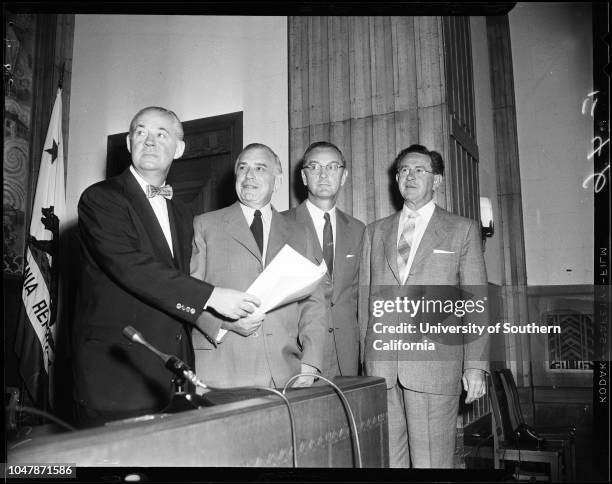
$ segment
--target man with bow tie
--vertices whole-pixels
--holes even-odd
[[[193,231],[191,211],[172,196],[172,188],[164,182],[173,161],[181,156],[185,148],[182,125],[176,114],[162,107],[147,107],[138,112],[131,121],[126,145],[132,156],[132,165],[120,175],[95,184],[82,193],[78,208],[82,261],[73,332],[73,360],[75,411],[77,421],[89,425],[161,410],[169,403],[173,390],[172,375],[163,365],[162,361],[145,348],[127,341],[122,334],[123,327],[130,325],[140,331],[149,342],[164,353],[176,355],[193,367],[194,359],[190,336],[190,327],[204,311],[214,311],[234,321],[252,313],[260,302],[255,297],[233,289],[217,287],[189,276],[190,247]]]
[[[416,343],[414,347],[380,344],[387,337],[381,329],[385,324],[393,330],[403,323],[416,325],[427,319],[457,327],[465,324],[460,315],[434,314],[432,319],[425,311],[408,317],[405,312],[387,313],[379,318],[373,308],[374,300],[386,301],[398,296],[421,302],[435,302],[455,298],[464,290],[466,297],[476,295],[486,299],[487,280],[478,222],[450,213],[434,203],[434,193],[443,182],[444,164],[440,154],[416,143],[401,151],[394,161],[395,180],[404,201],[402,211],[372,223],[366,229],[360,272],[360,284],[365,288],[369,280],[369,295],[360,298],[359,320],[366,375],[384,377],[387,382],[390,467],[451,468],[453,463],[459,402],[463,382],[467,405],[485,394],[485,373],[489,367],[487,331],[482,337],[463,337],[439,338],[428,334],[396,333],[388,336],[387,343],[399,340]],[[487,324],[487,310],[478,314],[478,323]],[[424,345],[426,339],[433,347]],[[415,346],[421,340],[422,347]]]

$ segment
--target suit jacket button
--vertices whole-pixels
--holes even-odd
[[[334,306],[334,302],[331,302],[330,305],[332,308]]]
[[[176,334],[176,340],[180,341],[182,340],[182,336],[179,332],[179,334]]]
[[[332,333],[334,330],[333,328],[328,328],[328,332]]]
[[[254,336],[252,337],[258,337],[259,336],[258,332],[254,332],[252,335]]]
[[[177,309],[181,309],[181,304],[179,303],[177,303],[176,306]]]

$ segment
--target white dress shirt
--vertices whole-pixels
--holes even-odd
[[[432,217],[435,207],[433,200],[430,201],[415,212],[419,215],[415,220],[415,229],[409,257],[402,279],[402,284],[405,284],[417,250],[423,235]],[[398,245],[404,228],[408,222],[410,210],[404,205],[400,216],[396,245]]]
[[[157,195],[151,198],[147,198],[153,210],[162,230],[172,255],[173,257],[173,246],[168,211],[166,200],[163,196]],[[148,182],[142,178],[138,172],[134,169],[133,165],[130,165],[130,170],[146,195]]]
[[[306,202],[306,206],[312,219],[321,249],[323,246],[323,235],[325,222],[324,215],[325,213],[329,213],[334,245],[334,259],[335,261],[336,235],[336,206],[327,212],[322,210],[307,199]]]
[[[266,256],[270,230],[271,226],[272,213],[271,204],[269,203],[263,207],[259,209],[262,215],[263,235],[263,242],[262,265],[265,265]],[[240,203],[240,206],[247,222],[247,225],[250,227],[253,221],[256,209],[252,208]]]

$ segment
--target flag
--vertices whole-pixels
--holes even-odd
[[[19,362],[19,369],[30,398],[34,404],[46,408],[51,400],[53,387],[52,382],[52,368],[55,357],[55,345],[57,330],[58,284],[58,265],[60,222],[65,217],[65,192],[62,132],[62,109],[61,88],[58,89],[42,154],[25,253],[24,279],[22,288],[23,316],[18,327],[15,348]]]

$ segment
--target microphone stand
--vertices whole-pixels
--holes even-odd
[[[129,340],[145,347],[162,359],[166,368],[174,374],[173,382],[174,390],[170,402],[162,411],[165,413],[175,413],[198,408],[204,406],[209,406],[214,405],[194,392],[190,392],[184,391],[190,381],[193,385],[203,387],[206,392],[210,391],[203,382],[200,381],[188,365],[177,357],[173,355],[169,355],[160,351],[145,340],[141,333],[130,326],[126,326],[123,331],[123,335]]]
[[[186,365],[182,361],[172,355],[165,363],[166,368],[173,372],[175,376],[172,381],[174,386],[174,390],[170,402],[162,411],[162,413],[176,413],[195,409],[206,406],[214,405],[201,396],[193,392],[186,391],[189,385],[184,375],[184,371],[191,371],[185,369]]]

